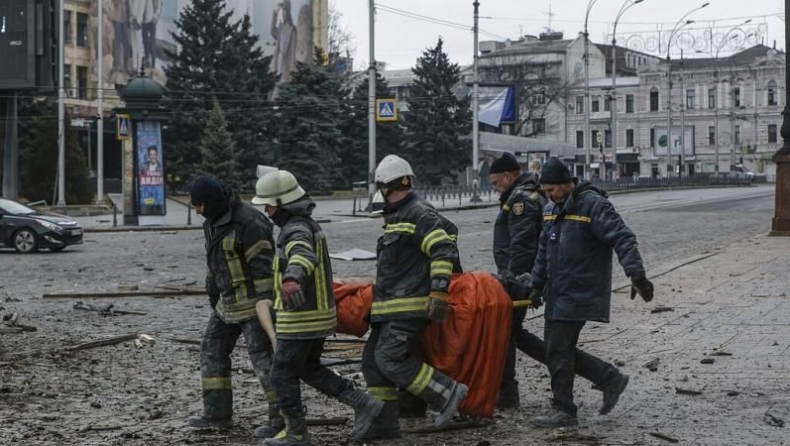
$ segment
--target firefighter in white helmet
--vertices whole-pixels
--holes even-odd
[[[447,292],[458,254],[456,243],[445,230],[445,221],[432,206],[417,196],[412,190],[415,176],[408,162],[396,155],[389,155],[382,160],[375,173],[376,184],[386,202],[384,210],[385,226],[377,247],[377,271],[371,315],[372,330],[363,354],[363,371],[370,394],[385,402],[384,409],[366,434],[353,440],[400,437],[398,417],[398,388],[404,389],[428,403],[429,408],[439,412],[435,424],[441,427],[450,421],[467,394],[467,386],[457,382],[415,357],[413,351],[430,321],[443,322],[447,319]]]
[[[285,429],[279,433],[264,429],[258,436],[270,437],[263,444],[280,446],[310,444],[300,393],[300,379],[321,392],[354,408],[356,419],[351,435],[358,436],[367,431],[375,418],[382,410],[383,404],[364,391],[354,388],[353,383],[341,377],[319,363],[326,336],[334,334],[336,325],[336,312],[334,303],[332,269],[324,235],[320,226],[311,216],[315,204],[305,192],[291,173],[280,170],[265,174],[257,182],[253,204],[264,205],[266,213],[281,229],[276,245],[278,253],[273,261],[277,344],[271,372],[271,384],[278,398],[277,404],[284,420]]]

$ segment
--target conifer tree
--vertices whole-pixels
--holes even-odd
[[[242,185],[241,165],[235,143],[228,131],[228,125],[222,109],[215,99],[213,109],[209,112],[207,122],[199,143],[200,154],[202,158],[200,171],[219,179],[225,186],[237,189]]]

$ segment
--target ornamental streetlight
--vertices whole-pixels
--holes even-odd
[[[787,88],[790,84],[790,59],[785,53],[785,107],[782,113],[783,117],[783,123],[781,129],[781,135],[783,139],[783,146],[774,154],[773,159],[776,165],[776,179],[775,212],[772,224],[771,236],[790,236],[790,92]],[[785,49],[790,48],[790,26],[785,20]],[[785,0],[785,18],[790,14],[790,0]]]
[[[584,100],[585,122],[585,145],[586,149],[585,160],[585,179],[591,179],[591,150],[592,140],[590,128],[590,110],[591,106],[590,101],[589,76],[589,43],[588,20],[592,8],[598,0],[590,0],[587,6],[586,10],[584,28],[584,52],[585,82],[585,96]]]

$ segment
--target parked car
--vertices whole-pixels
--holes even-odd
[[[77,222],[65,216],[52,213],[43,213],[12,200],[0,198],[0,246],[11,247],[22,253],[34,252],[40,249],[46,248],[52,251],[60,251],[71,245],[83,243],[83,230]]]
[[[752,179],[754,178],[755,174],[743,165],[741,164],[737,164],[731,167],[731,172],[733,172],[745,175]]]

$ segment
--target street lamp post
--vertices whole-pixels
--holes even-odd
[[[590,111],[591,107],[589,81],[589,42],[588,21],[591,10],[598,0],[590,0],[587,6],[585,17],[584,31],[583,35],[584,39],[584,55],[585,87],[584,103],[585,119],[585,178],[589,180],[592,176],[591,171],[591,155],[592,137],[590,127]]]
[[[670,56],[672,42],[676,33],[685,26],[692,24],[694,20],[686,20],[687,17],[693,13],[708,6],[710,2],[706,2],[700,6],[691,10],[683,16],[675,25],[667,42],[667,53],[666,57],[667,69],[667,129],[666,137],[667,155],[667,167],[671,166],[672,138],[672,132],[671,127],[672,119],[671,100],[672,82],[671,78],[672,74],[671,55]],[[679,168],[679,175],[682,175],[682,164]],[[683,133],[683,128],[680,132]]]
[[[479,175],[479,84],[479,76],[478,72],[479,56],[479,30],[478,26],[479,18],[479,1],[475,0],[473,3],[474,12],[473,47],[473,96],[472,100],[473,114],[473,153],[472,160],[473,164],[472,168],[473,176],[473,195],[471,199],[472,202],[478,202],[482,201],[478,193]]]
[[[773,159],[776,165],[776,179],[775,212],[772,224],[771,236],[790,236],[790,89],[786,88],[790,85],[790,59],[785,53],[785,107],[782,113],[783,117],[783,123],[781,129],[781,134],[783,141],[783,146],[774,154]],[[790,48],[790,26],[785,20],[785,49]],[[785,0],[785,18],[790,14],[790,0]]]
[[[624,13],[633,6],[645,0],[626,0],[622,5],[614,21],[612,37],[611,59],[612,67],[612,85],[610,113],[611,115],[611,130],[613,150],[613,157],[614,165],[617,166],[617,120],[616,116],[617,110],[616,82],[617,76],[616,66],[617,61],[616,54],[616,34],[618,22]],[[604,164],[606,159],[604,149]]]

